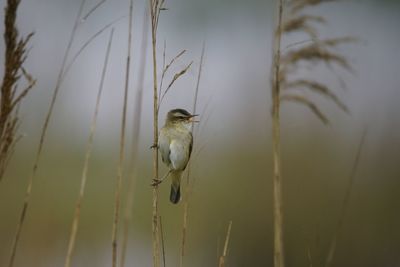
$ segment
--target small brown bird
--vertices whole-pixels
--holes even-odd
[[[160,130],[159,141],[159,149],[163,162],[168,166],[169,170],[166,176],[171,175],[172,182],[170,196],[170,201],[175,204],[179,202],[180,198],[180,183],[182,174],[188,163],[191,155],[193,144],[193,138],[191,128],[192,123],[197,115],[193,115],[183,109],[173,109],[168,112],[164,127]]]

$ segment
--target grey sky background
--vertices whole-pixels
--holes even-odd
[[[274,6],[260,1],[245,2],[237,1],[176,1],[167,2],[169,9],[161,15],[158,53],[162,55],[162,44],[165,39],[167,46],[167,60],[185,48],[188,52],[178,63],[175,71],[191,61],[195,61],[190,73],[179,81],[165,100],[161,114],[172,107],[180,106],[190,109],[202,40],[206,41],[207,51],[199,104],[200,110],[211,98],[212,117],[210,121],[210,129],[223,120],[226,126],[252,127],[245,114],[255,114],[263,118],[268,111],[269,91],[269,68],[271,60],[271,30],[274,20]],[[352,111],[352,117],[348,118],[329,105],[321,104],[338,123],[351,120],[361,124],[371,124],[383,127],[386,120],[391,121],[391,127],[398,129],[398,123],[395,119],[396,100],[399,96],[398,83],[399,55],[396,51],[399,37],[397,33],[398,19],[398,4],[384,4],[372,1],[351,1],[338,4],[329,3],[311,11],[328,17],[329,24],[321,30],[323,36],[333,36],[354,35],[361,39],[361,44],[342,46],[341,51],[348,56],[355,69],[355,75],[338,73],[348,85],[348,90],[336,90]],[[21,33],[36,31],[27,65],[38,81],[38,86],[25,102],[24,122],[27,127],[24,131],[39,130],[35,125],[41,121],[53,88],[79,1],[42,1],[22,2],[19,18]],[[54,116],[71,128],[71,134],[84,139],[87,126],[93,109],[108,33],[104,32],[97,40],[90,45],[74,65],[63,86]],[[126,18],[115,24],[116,31],[102,106],[102,114],[99,125],[100,135],[119,130],[119,106],[122,101],[124,66],[126,50]],[[73,51],[77,51],[84,41],[104,25],[113,20],[127,14],[125,1],[107,2],[82,24]],[[144,4],[135,2],[133,67],[130,99],[133,99],[137,77],[139,49],[144,11]],[[283,111],[289,119],[283,121],[289,127],[301,126],[305,120],[315,120],[304,107],[289,107]],[[151,77],[147,71],[144,92],[144,121],[151,119]],[[341,86],[328,71],[318,70],[311,75],[330,81],[333,87]],[[97,2],[89,1],[86,10]],[[147,132],[149,124],[145,124],[143,131]],[[300,39],[305,36],[295,36],[293,40]],[[286,40],[286,45],[290,44],[292,40]],[[301,117],[292,119],[293,114]]]

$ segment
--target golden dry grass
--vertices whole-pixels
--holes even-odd
[[[353,37],[342,37],[319,40],[319,34],[317,28],[314,24],[325,24],[326,20],[324,17],[303,13],[306,8],[328,2],[332,0],[292,0],[287,5],[281,0],[278,3],[278,19],[274,39],[274,59],[272,67],[272,98],[273,152],[274,174],[273,179],[274,191],[274,267],[284,267],[284,249],[283,226],[282,180],[280,124],[280,110],[281,102],[286,101],[293,102],[307,107],[322,123],[326,124],[330,123],[328,117],[312,99],[309,95],[299,94],[299,90],[304,89],[312,93],[310,95],[318,94],[323,96],[338,106],[344,112],[349,113],[349,109],[327,84],[316,80],[294,77],[305,63],[311,68],[323,62],[326,66],[336,65],[352,73],[352,69],[346,57],[337,52],[332,49],[343,43],[355,42]],[[289,45],[283,53],[281,51],[281,42],[282,36],[288,35],[294,32],[302,34],[312,39],[298,42],[293,45]]]
[[[20,2],[19,0],[8,0],[5,8],[4,25],[5,56],[4,65],[4,72],[1,86],[0,113],[0,182],[1,182],[8,163],[13,153],[15,144],[19,140],[18,131],[19,121],[18,112],[18,108],[24,98],[34,86],[36,81],[23,67],[28,55],[27,46],[34,33],[29,34],[25,37],[20,37],[16,23],[18,7]],[[28,84],[24,87],[20,87],[21,78],[24,77]]]

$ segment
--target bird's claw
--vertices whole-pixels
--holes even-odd
[[[160,183],[161,185],[162,180],[157,179],[153,179],[153,183],[150,185],[154,187],[159,185]]]
[[[158,147],[158,145],[156,144],[152,144],[154,145],[150,146],[150,149],[154,149]]]

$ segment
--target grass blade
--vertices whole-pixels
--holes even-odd
[[[281,97],[281,101],[290,101],[299,103],[304,105],[310,108],[310,109],[325,125],[329,124],[329,120],[327,118],[318,107],[316,104],[306,98],[302,96],[296,95],[284,95],[282,96]]]
[[[330,246],[328,254],[326,261],[325,266],[326,267],[332,266],[332,264],[336,249],[337,241],[343,225],[344,219],[347,213],[349,205],[351,195],[358,168],[361,159],[362,149],[364,146],[367,134],[367,130],[365,129],[362,136],[359,144],[357,150],[356,155],[351,171],[349,175],[349,183],[346,189],[345,195],[343,200],[342,207],[340,215]]]
[[[120,208],[121,194],[122,182],[123,170],[125,151],[125,141],[126,119],[127,110],[128,92],[129,86],[130,68],[131,64],[130,61],[131,57],[132,31],[133,9],[133,0],[130,0],[129,13],[128,38],[128,47],[126,63],[126,68],[125,83],[123,103],[120,134],[119,155],[119,159],[116,180],[115,198],[114,207],[114,214],[112,230],[112,267],[117,267],[117,259],[118,253],[117,249],[118,241],[118,232],[119,218]]]
[[[285,87],[289,89],[292,88],[304,87],[311,90],[323,95],[324,96],[331,100],[341,109],[346,113],[349,113],[349,110],[347,106],[334,94],[332,90],[331,90],[325,85],[324,84],[313,81],[301,79],[288,83],[287,83]]]
[[[28,209],[33,185],[33,180],[36,174],[38,168],[39,162],[45,139],[48,127],[51,117],[61,84],[64,71],[66,64],[67,59],[69,55],[73,42],[75,38],[83,8],[86,0],[82,0],[77,14],[73,28],[71,33],[58,76],[56,84],[48,111],[42,129],[39,142],[38,148],[35,156],[34,163],[31,174],[28,179],[28,184],[25,195],[23,206],[17,226],[16,232],[14,236],[8,266],[11,267],[14,265],[15,258],[22,228],[25,221],[26,214]]]
[[[143,89],[146,66],[147,61],[146,59],[148,43],[148,14],[146,9],[145,12],[143,24],[142,36],[141,51],[139,61],[139,66],[142,66],[139,70],[137,87],[136,88],[136,93],[134,107],[132,141],[132,151],[131,162],[132,166],[133,166],[129,172],[130,174],[130,178],[125,208],[123,232],[122,248],[121,255],[120,267],[125,267],[126,254],[129,234],[129,226],[132,219],[133,197],[135,186],[136,177],[137,173],[134,169],[137,162],[138,146],[139,142],[139,138],[141,123],[142,104],[143,98]]]
[[[112,42],[114,29],[112,29],[110,35],[108,43],[107,48],[105,59],[101,76],[101,79],[97,96],[96,101],[94,114],[92,119],[88,141],[86,151],[84,165],[81,178],[80,191],[76,203],[73,221],[72,224],[68,247],[67,254],[64,265],[64,267],[71,267],[72,254],[74,250],[76,237],[79,225],[81,208],[82,202],[84,196],[87,179],[87,175],[89,164],[94,136],[96,130],[97,120],[102,93],[104,85],[105,76],[107,69],[108,63]]]
[[[229,244],[231,231],[232,223],[232,221],[229,222],[229,223],[226,237],[223,252],[221,256],[220,255],[219,263],[219,267],[224,267],[226,262],[226,258]]]
[[[179,267],[183,267],[183,261],[185,254],[186,237],[188,220],[189,202],[189,196],[192,190],[191,188],[192,184],[191,184],[189,179],[191,170],[191,161],[189,161],[187,168],[187,181],[185,193],[183,202],[184,208],[183,221],[182,232],[181,249],[180,258],[180,262]],[[200,59],[200,64],[197,79],[195,91],[193,102],[192,114],[197,114],[197,105],[198,95],[200,83],[202,72],[204,58],[205,48],[205,42],[203,42],[201,54]],[[194,137],[194,121],[191,126],[191,130]]]

